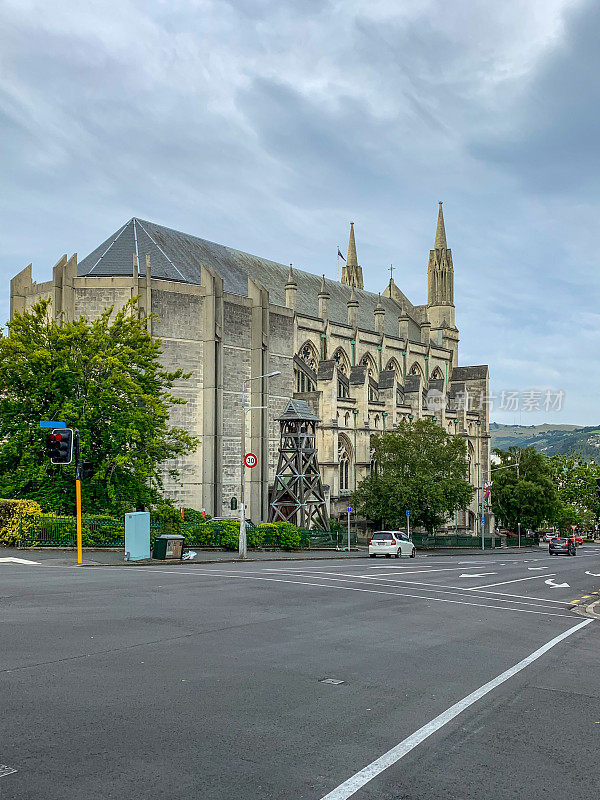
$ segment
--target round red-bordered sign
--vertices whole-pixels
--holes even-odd
[[[244,459],[245,467],[252,468],[256,466],[258,462],[257,456],[254,453],[250,452],[245,455]]]

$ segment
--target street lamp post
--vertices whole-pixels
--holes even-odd
[[[242,403],[241,426],[241,459],[240,463],[241,467],[240,496],[240,526],[238,552],[241,559],[245,559],[247,555],[246,521],[245,504],[245,488],[246,424],[246,415],[248,411],[265,408],[265,406],[256,406],[254,407],[246,405],[246,384],[253,380],[273,377],[281,374],[280,370],[266,374],[252,377],[242,382]]]

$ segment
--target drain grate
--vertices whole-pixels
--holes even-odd
[[[331,678],[325,678],[318,681],[324,684],[335,685],[339,685],[344,683],[344,681],[339,679]]]
[[[17,772],[17,770],[8,766],[0,764],[0,777],[3,777]]]

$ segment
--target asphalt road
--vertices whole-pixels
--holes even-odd
[[[576,607],[591,602],[600,586],[600,547],[583,546],[575,558],[549,557],[547,552],[440,557],[423,555],[410,559],[149,567],[86,567],[0,563],[1,642],[0,655],[0,766],[0,799],[54,800],[166,798],[316,800],[355,800],[581,799],[596,795],[600,781],[597,753],[600,742],[600,622],[578,615]],[[322,683],[328,677],[344,683]]]

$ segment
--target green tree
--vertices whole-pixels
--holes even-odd
[[[514,468],[499,469],[493,472],[492,501],[492,508],[495,515],[509,530],[516,531],[520,522],[522,527],[536,529],[545,521],[551,522],[558,508],[556,491],[552,479],[549,460],[531,446],[521,450],[517,447],[510,447],[507,451],[495,450],[495,454],[500,458],[500,466],[508,467],[514,464]]]
[[[358,512],[373,520],[380,521],[383,526],[402,527],[406,524],[406,510],[411,510],[411,524],[424,527],[432,533],[453,513],[467,508],[473,495],[473,488],[467,479],[468,471],[467,448],[464,438],[446,433],[441,427],[430,420],[418,420],[414,422],[403,421],[396,431],[373,436],[372,445],[378,469],[361,482],[353,496],[352,501]]]
[[[161,341],[151,338],[133,300],[114,316],[110,308],[93,322],[82,317],[72,322],[58,322],[51,318],[49,300],[42,300],[27,312],[13,316],[7,335],[0,331],[0,497],[36,499],[45,510],[74,513],[74,465],[53,468],[45,452],[47,432],[38,427],[41,419],[62,420],[80,431],[83,456],[94,465],[95,477],[83,483],[83,511],[117,513],[161,502],[161,464],[193,450],[198,442],[183,429],[169,426],[169,408],[184,401],[170,393],[175,381],[188,378],[181,370],[169,372],[160,365]]]
[[[576,453],[553,455],[549,461],[552,479],[556,489],[560,507],[557,513],[555,521],[561,531],[566,531],[573,523],[589,530],[600,516],[600,500],[596,479],[600,477],[600,465],[593,461],[587,461]]]

